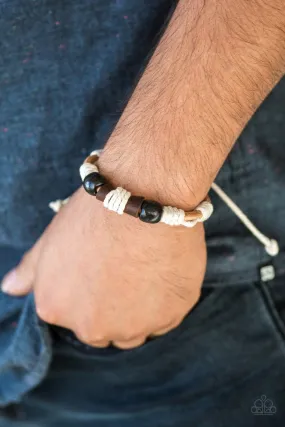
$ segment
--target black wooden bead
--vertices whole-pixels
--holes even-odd
[[[159,222],[162,216],[163,210],[163,208],[158,202],[149,200],[146,200],[142,203],[141,207],[141,211],[139,215],[140,220],[147,223],[155,223]]]
[[[106,181],[104,177],[98,173],[96,172],[94,172],[86,176],[83,182],[84,189],[91,195],[96,196],[97,191],[99,188],[100,187],[106,183]]]

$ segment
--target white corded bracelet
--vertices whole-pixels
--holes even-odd
[[[96,174],[95,184],[91,182],[91,188],[84,189],[92,194],[96,190],[95,186],[100,177],[101,182],[95,197],[104,202],[104,206],[109,209],[122,214],[128,206],[129,215],[139,216],[143,198],[131,195],[128,191],[121,188],[113,189],[107,184],[105,179],[100,175],[96,163],[102,150],[92,151],[90,156],[85,161],[80,168],[80,173],[83,183],[88,176],[92,174]],[[213,207],[209,200],[204,200],[193,212],[184,212],[183,210],[168,206],[162,207],[162,212],[160,221],[170,225],[183,225],[187,227],[192,227],[198,222],[202,222],[209,218],[213,211]],[[266,252],[273,257],[279,254],[279,246],[277,241],[266,236],[258,230],[258,229],[225,192],[214,182],[211,187],[248,229],[253,235],[257,239],[263,244]],[[62,200],[56,200],[49,203],[49,207],[56,213],[68,202],[69,198]],[[131,209],[128,202],[131,198],[133,199]],[[157,202],[150,202],[156,204]]]
[[[84,187],[87,192],[103,202],[104,207],[119,214],[126,213],[133,216],[138,217],[143,221],[149,223],[154,223],[161,222],[173,226],[178,226],[193,227],[199,222],[203,222],[207,220],[213,212],[213,205],[208,198],[199,204],[195,210],[187,212],[172,206],[163,206],[156,202],[144,199],[144,197],[132,196],[130,192],[120,187],[113,189],[106,181],[104,177],[100,174],[96,163],[100,155],[100,151],[93,151],[85,160],[81,166],[79,171]]]

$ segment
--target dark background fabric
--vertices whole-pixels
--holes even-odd
[[[285,393],[285,341],[284,312],[285,292],[284,277],[267,284],[249,282],[242,285],[216,288],[204,295],[200,302],[179,327],[162,337],[149,341],[140,348],[127,351],[115,349],[91,349],[76,340],[63,338],[55,333],[53,337],[53,360],[47,376],[37,388],[23,397],[20,403],[9,406],[0,412],[0,427],[181,427],[197,426],[204,427],[283,427],[285,415],[284,399]],[[264,394],[271,404],[262,408],[262,416],[252,414],[256,403]],[[269,416],[263,409],[277,410]]]
[[[174,0],[137,1],[119,0],[85,0],[81,2],[62,0],[14,0],[0,3],[0,24],[2,36],[0,40],[0,169],[1,181],[0,204],[0,246],[4,245],[22,249],[30,246],[41,233],[53,215],[47,204],[52,200],[69,196],[80,184],[78,169],[85,156],[93,149],[104,145],[124,107],[171,11],[175,4]]]

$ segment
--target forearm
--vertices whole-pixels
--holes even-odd
[[[111,137],[101,161],[104,172],[116,183],[150,197],[158,197],[164,203],[172,203],[183,207],[195,205],[204,196],[241,131],[256,109],[283,74],[285,69],[285,17],[283,0],[191,0],[181,0],[165,33],[135,91],[115,131]]]

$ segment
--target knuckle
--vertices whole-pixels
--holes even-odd
[[[140,337],[129,341],[115,341],[113,342],[114,346],[123,350],[126,350],[135,348],[140,346],[144,344],[146,340],[146,338],[145,338]]]
[[[56,324],[56,318],[54,310],[48,304],[40,302],[41,303],[37,302],[39,303],[36,303],[36,312],[39,318],[43,320],[44,322],[52,324]]]
[[[92,346],[94,347],[101,348],[105,348],[109,346],[110,345],[110,341],[109,340],[105,340],[103,341],[96,341],[91,343]]]
[[[176,320],[171,323],[168,323],[168,325],[163,327],[158,328],[151,334],[154,336],[158,336],[166,334],[177,327],[180,323],[177,322],[176,324]]]
[[[114,344],[114,342],[131,342],[136,340],[140,337],[146,336],[147,334],[146,329],[141,327],[141,325],[139,325],[134,322],[129,322],[128,326],[126,324],[108,331],[108,335]]]
[[[101,334],[96,333],[93,328],[87,327],[80,327],[79,329],[78,327],[75,333],[78,339],[82,342],[86,344],[92,344],[98,342],[98,343],[103,342],[107,339]]]
[[[162,321],[161,322],[156,324],[151,335],[157,336],[166,334],[171,331],[177,328],[183,321],[189,310],[185,311],[184,309],[182,312],[180,306],[179,309],[173,309],[172,315],[166,319],[166,318]]]
[[[137,339],[137,338],[140,334],[140,331],[139,331],[132,327],[128,327],[128,328],[124,330],[124,332],[120,335],[122,335],[121,340],[124,341],[131,341]]]
[[[120,341],[133,341],[131,340],[135,339],[135,334],[130,332],[124,332],[124,333],[120,335]]]
[[[75,333],[75,334],[79,341],[83,342],[81,343],[90,344],[92,341],[92,337],[84,331],[79,331]]]
[[[182,323],[185,317],[186,316],[181,316],[183,317],[179,316],[181,317],[176,318],[173,322],[171,326],[171,329],[169,330],[175,329]]]

